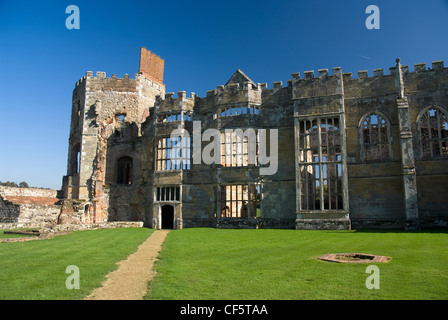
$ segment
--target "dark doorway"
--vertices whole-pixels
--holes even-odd
[[[162,206],[162,214],[161,212],[162,220],[162,229],[173,229],[174,225],[174,207],[170,205],[166,205]]]

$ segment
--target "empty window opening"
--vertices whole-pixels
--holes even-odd
[[[238,134],[234,131],[221,133],[221,165],[224,167],[236,167],[254,165],[259,165],[258,158],[258,148],[259,134],[252,129],[248,129],[242,134]]]
[[[74,110],[75,110],[75,114],[73,120],[73,127],[75,128],[79,124],[81,108],[80,106],[80,102],[78,101],[77,100]]]
[[[390,125],[389,121],[380,115],[375,113],[365,116],[360,128],[361,142],[361,157],[363,161],[369,161],[388,160],[390,159],[391,147]]]
[[[80,149],[80,145],[81,144],[77,143],[71,148],[70,153],[70,159],[68,169],[68,174],[71,175],[75,175],[79,173],[80,169],[81,155]]]
[[[245,105],[247,106],[237,106],[223,107],[220,109],[220,113],[219,113],[221,117],[236,116],[234,115],[251,114],[257,115],[259,114],[260,106],[256,105],[249,106]]]
[[[184,112],[183,117],[181,113],[173,113],[169,114],[163,114],[158,116],[158,122],[161,123],[171,122],[175,121],[179,121],[182,119],[185,121],[191,121],[191,113],[185,113]]]
[[[220,201],[219,206],[221,209],[220,216],[223,218],[239,218],[260,217],[261,184],[251,184],[249,185],[222,185],[220,188]]]
[[[174,186],[170,187],[158,187],[156,193],[156,200],[159,201],[180,201],[180,187],[178,186]]]
[[[123,124],[125,122],[126,114],[118,114],[115,116],[116,122]]]
[[[76,160],[75,167],[75,174],[79,173],[80,171],[81,154],[80,151],[77,151],[75,159]]]
[[[190,170],[191,166],[191,137],[180,137],[172,138],[168,137],[166,138],[158,138],[157,149],[156,170]]]
[[[418,123],[418,127],[420,138],[420,146],[422,158],[448,157],[448,118],[445,112],[438,108],[434,107],[423,112],[420,117]]]
[[[342,159],[341,139],[338,118],[328,118],[330,119],[299,120],[299,162],[300,196],[299,200],[300,204],[300,210],[343,210]]]
[[[259,113],[259,106],[250,106],[249,109],[249,114],[253,114],[258,115]]]
[[[126,157],[119,158],[117,162],[117,184],[131,184],[131,179],[133,163],[133,159],[130,157],[126,156]]]

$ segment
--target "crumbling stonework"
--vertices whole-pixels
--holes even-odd
[[[0,186],[0,229],[25,228],[31,228],[52,227],[63,224],[79,225],[84,224],[89,224],[93,222],[93,211],[92,202],[79,199],[63,199],[60,191],[50,189],[6,187]]]
[[[6,187],[0,186],[0,226],[8,227],[12,224],[19,224],[25,226],[42,226],[48,224],[55,223],[61,210],[59,202],[58,194],[56,190],[33,188],[28,188]]]
[[[236,71],[227,83],[207,92],[205,98],[183,92],[166,93],[163,81],[164,60],[143,48],[140,53],[140,69],[134,78],[107,77],[103,72],[89,72],[77,83],[73,93],[67,174],[62,181],[64,198],[86,203],[84,222],[97,223],[105,221],[141,221],[152,229],[193,227],[242,228],[345,229],[367,227],[397,227],[446,226],[448,219],[448,200],[445,196],[448,174],[448,71],[440,60],[433,63],[431,69],[424,64],[415,64],[413,73],[398,61],[385,75],[382,69],[375,69],[370,77],[367,71],[359,71],[357,78],[339,68],[305,72],[303,77],[295,72],[285,86],[280,82],[274,82],[272,88],[253,81],[240,70]],[[212,163],[195,162],[195,145],[200,145],[199,153],[209,152],[212,139],[206,139],[207,129],[217,129],[221,134],[221,157]],[[225,131],[254,129],[259,143],[266,129],[266,146],[257,145],[256,163],[250,163],[248,154],[249,138],[240,138]],[[279,164],[273,174],[261,174],[269,166],[260,162],[275,145]],[[170,135],[178,131],[178,141]]]

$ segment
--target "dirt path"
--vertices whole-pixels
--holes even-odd
[[[158,254],[167,235],[170,230],[155,230],[147,240],[138,247],[137,251],[132,254],[125,260],[119,262],[119,268],[107,275],[107,280],[98,288],[93,291],[85,300],[141,300],[147,291],[147,284],[155,275],[153,268],[154,263],[157,259]]]

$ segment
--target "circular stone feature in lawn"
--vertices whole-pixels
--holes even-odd
[[[385,256],[375,255],[360,253],[330,253],[319,257],[318,259],[322,260],[327,261],[342,263],[382,263],[387,262],[392,258]]]

